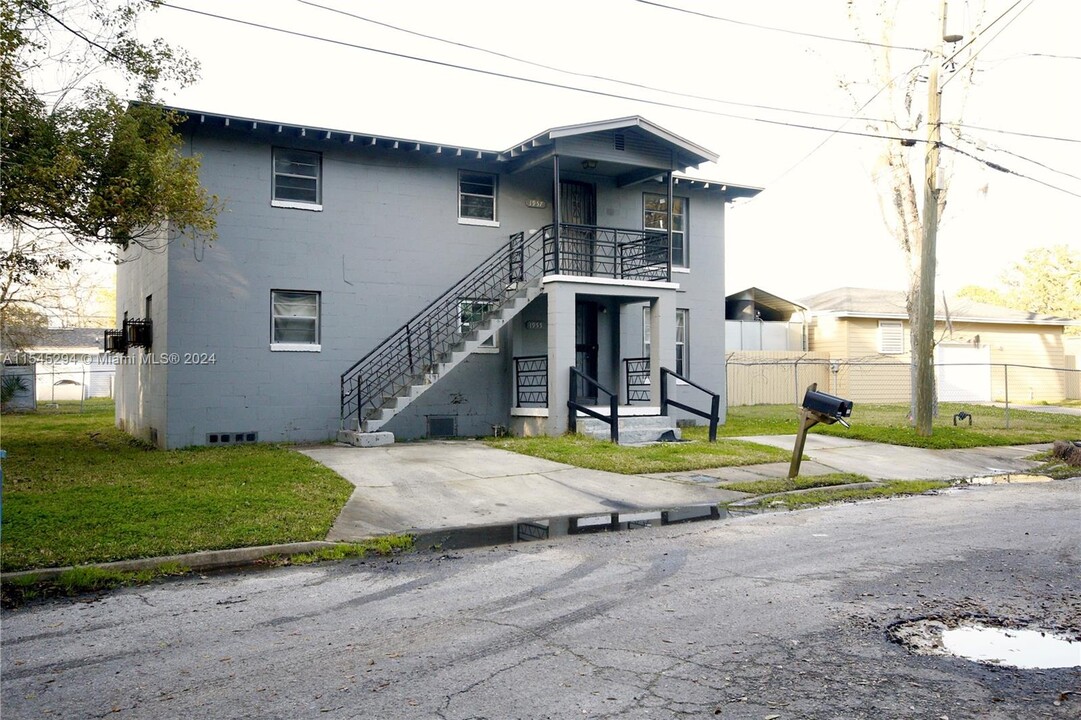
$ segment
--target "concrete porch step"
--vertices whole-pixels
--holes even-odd
[[[673,437],[677,440],[681,438],[681,432],[673,418],[659,415],[655,416],[619,416],[619,440],[621,445],[639,444],[658,441],[665,433],[671,432]],[[577,422],[577,429],[579,433],[598,439],[606,440],[610,438],[610,426],[605,422],[589,417],[578,417]]]

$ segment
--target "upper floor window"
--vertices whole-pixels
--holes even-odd
[[[901,321],[879,321],[879,352],[885,354],[899,354],[904,352],[904,344],[903,327]]]
[[[281,207],[293,207],[309,209],[321,209],[321,154],[316,152],[281,148],[273,148],[273,205]]]
[[[686,232],[688,199],[680,197],[673,197],[672,210],[672,267],[689,268],[689,252]],[[644,215],[642,228],[665,231],[668,229],[668,199],[666,195],[650,193],[645,193],[643,200]]]
[[[493,225],[497,224],[497,191],[498,187],[497,176],[493,174],[467,171],[459,171],[459,222],[470,224],[478,224]]]
[[[271,350],[297,350],[316,351],[320,350],[320,293],[311,291],[273,290],[271,294]]]

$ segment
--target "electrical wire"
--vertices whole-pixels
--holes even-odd
[[[733,106],[836,119],[860,119],[870,122],[889,123],[888,119],[852,118],[850,116],[734,101],[678,91],[591,73],[580,72],[538,62],[483,47],[424,33],[308,0],[295,0],[299,3],[414,36],[478,52],[551,71],[577,77],[601,81],[697,100]]]
[[[530,83],[542,86],[605,97],[630,101],[722,117],[783,127],[829,133],[833,136],[840,135],[886,140],[903,141],[907,143],[924,143],[928,141],[895,135],[831,128],[734,114],[623,95],[616,93],[577,87],[505,73],[391,51],[264,24],[152,0],[156,6],[163,7],[255,28],[364,51],[500,78]],[[1077,197],[1081,195],[1005,167],[995,162],[986,160],[941,141],[939,146],[956,152],[999,171],[1031,180],[1045,186]]]
[[[930,49],[907,46],[893,45],[855,39],[823,35],[752,23],[714,15],[649,0],[635,0],[639,3],[669,10],[729,23],[742,26],[823,40],[890,49],[927,53]]]

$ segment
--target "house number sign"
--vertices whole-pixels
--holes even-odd
[[[528,199],[526,202],[527,207],[534,208],[543,208],[547,207],[547,203],[545,200],[537,199]]]
[[[544,329],[545,325],[543,321],[527,321],[525,324],[527,329],[535,330]]]

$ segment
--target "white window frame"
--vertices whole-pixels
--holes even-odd
[[[676,372],[685,377],[689,377],[687,370],[689,370],[689,309],[679,307],[676,311]],[[646,305],[643,309],[643,356],[650,357],[651,341],[650,306]],[[681,339],[680,332],[681,325],[683,330]]]
[[[882,354],[904,354],[904,330],[902,321],[890,321],[880,320],[878,326],[879,352]]]
[[[458,319],[460,331],[463,336],[469,333],[473,328],[473,320],[466,320],[465,305],[482,306],[486,306],[486,309],[482,311],[482,314],[490,312],[495,304],[490,300],[486,299],[463,298],[459,300],[458,309]],[[499,351],[498,342],[498,329],[490,338],[486,340],[477,348],[475,352],[482,353],[495,353]]]
[[[272,152],[272,199],[271,203],[273,207],[309,210],[314,211],[323,211],[322,201],[323,184],[322,177],[322,154],[318,152],[284,147],[273,147]],[[278,177],[296,177],[310,180],[314,177],[315,183],[315,201],[282,198],[278,197]],[[283,172],[278,172],[278,159],[280,153],[296,153],[311,156],[314,161],[315,172],[314,176]]]
[[[685,377],[689,377],[689,309],[679,307],[676,311],[676,373]]]
[[[689,210],[689,198],[682,196],[673,196],[673,226],[672,235],[673,257],[672,262],[673,270],[688,271],[690,266],[689,255],[689,236],[687,231]],[[647,192],[643,194],[643,229],[662,230],[668,230],[663,225],[651,227],[647,219],[651,216],[667,218],[667,212],[649,209],[648,199],[652,197],[667,202],[667,194]],[[675,258],[675,250],[678,240],[678,246],[681,250],[682,260],[678,263]],[[675,207],[682,207],[682,212],[675,212]]]
[[[499,227],[498,212],[498,202],[499,176],[494,173],[481,171],[459,170],[457,192],[458,224],[492,227]],[[491,198],[491,218],[467,216],[463,214],[463,202],[464,198]],[[492,190],[490,195],[476,192],[466,192],[463,188],[467,176],[484,176],[491,179]]]
[[[277,289],[272,289],[270,299],[271,303],[270,312],[270,351],[301,352],[321,352],[321,293],[317,291]],[[300,319],[311,320],[314,325],[314,342],[285,342],[277,340],[276,335],[275,320],[280,319]],[[296,295],[305,295],[314,297],[315,305],[314,315],[276,315],[277,297],[279,293],[290,293]]]

